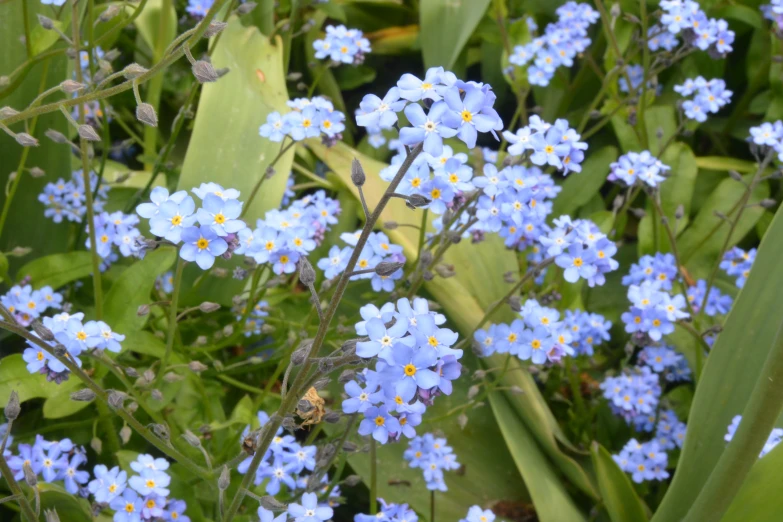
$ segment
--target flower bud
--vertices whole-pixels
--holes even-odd
[[[32,178],[39,178],[45,176],[45,171],[40,168],[36,166],[29,168],[29,172]]]
[[[147,383],[152,383],[155,379],[155,372],[150,368],[149,368],[143,372],[143,377]]]
[[[463,413],[458,416],[457,420],[458,426],[459,424],[460,429],[464,430],[468,422],[468,418],[466,414]]]
[[[229,487],[230,483],[230,472],[228,468],[224,465],[221,471],[220,475],[218,479],[218,487],[221,491],[225,491]]]
[[[275,498],[271,496],[263,496],[259,501],[260,505],[264,508],[271,511],[283,511],[287,509],[286,505],[280,502]]]
[[[121,409],[123,406],[126,398],[126,394],[122,392],[115,390],[108,390],[108,396],[107,401],[110,406],[115,409]]]
[[[134,400],[127,405],[124,408],[128,413],[133,414],[137,411],[138,407],[138,402],[137,404]]]
[[[27,255],[33,251],[33,249],[28,247],[15,246],[10,252],[6,252],[6,256],[7,255],[14,257],[23,257]],[[36,169],[38,167],[34,167],[30,170]]]
[[[204,34],[204,37],[209,38],[215,36],[224,30],[228,24],[224,22],[218,21],[212,21],[207,28]]]
[[[207,83],[216,81],[218,79],[218,75],[211,63],[201,60],[197,60],[192,67],[192,72],[199,83]]]
[[[77,93],[87,86],[83,84],[70,79],[67,79],[60,84],[60,88],[64,93],[69,94]]]
[[[325,377],[318,380],[317,380],[313,383],[313,387],[317,390],[321,390],[327,387],[331,381],[331,379],[327,377]]]
[[[211,313],[220,309],[220,305],[217,303],[211,302],[205,301],[207,302],[202,302],[199,306],[199,310],[204,313]]]
[[[334,362],[330,359],[327,358],[319,360],[318,364],[318,368],[319,372],[325,374],[331,372],[334,368]]]
[[[101,139],[95,130],[91,125],[85,124],[79,126],[77,130],[80,137],[88,141],[101,141]]]
[[[199,438],[189,430],[186,430],[182,435],[186,442],[192,446],[192,447],[197,448],[201,446],[201,442]]]
[[[675,210],[675,215],[674,215],[677,220],[681,219],[684,217],[685,211],[684,207],[681,203]]]
[[[512,385],[510,388],[511,393],[515,395],[519,395],[524,394],[524,390],[518,386],[516,385]]]
[[[384,222],[383,227],[388,230],[394,230],[398,228],[399,226],[397,222],[393,221],[388,221]]]
[[[351,165],[351,179],[355,186],[359,187],[363,186],[366,180],[366,176],[360,162],[355,158],[354,158]]]
[[[154,107],[148,103],[140,103],[136,108],[136,118],[141,122],[149,126],[153,127],[157,127],[158,123],[158,119]]]
[[[428,205],[431,201],[427,198],[419,194],[412,194],[407,198],[406,203],[408,207],[413,209],[421,207]]]
[[[115,17],[121,12],[122,8],[120,5],[114,4],[111,5],[99,15],[99,20],[102,22],[107,22]]]
[[[163,424],[151,424],[151,428],[154,434],[160,438],[165,440],[169,440],[170,436],[170,432],[168,427]]]
[[[3,119],[11,117],[16,115],[20,112],[8,106],[3,106],[5,107],[0,108],[0,118],[4,118]]]
[[[341,349],[344,353],[349,355],[355,353],[356,347],[358,340],[356,339],[351,339],[346,341],[341,345]]]
[[[127,444],[129,441],[132,434],[132,429],[128,426],[126,425],[120,430],[119,435],[121,440],[123,444]]]
[[[132,63],[123,69],[123,76],[127,79],[131,80],[137,78],[142,75],[148,72],[148,69],[136,63]]]
[[[330,411],[324,415],[323,420],[328,423],[334,424],[340,421],[341,416],[338,412],[332,411]]]
[[[97,454],[101,454],[102,452],[102,440],[96,437],[93,437],[90,442],[91,447]]]
[[[60,522],[60,519],[55,508],[50,510],[45,510],[44,512],[45,518],[45,522]]]
[[[354,442],[349,441],[345,441],[342,446],[342,450],[346,452],[353,452],[357,451],[358,447]]]
[[[79,402],[89,402],[95,399],[96,395],[94,391],[88,388],[86,388],[73,392],[72,392],[70,396],[71,400]]]
[[[10,394],[9,399],[4,411],[6,419],[9,421],[13,421],[19,416],[20,410],[20,403],[19,398],[17,393],[14,389]]]
[[[309,287],[315,282],[316,274],[310,262],[306,257],[302,256],[299,262],[299,278],[302,284]]]
[[[144,316],[148,315],[150,311],[150,306],[146,304],[142,304],[144,305],[140,305],[137,309],[137,316],[143,317]]]
[[[763,199],[758,203],[761,207],[769,209],[770,208],[774,208],[777,204],[776,200],[769,198],[765,198],[767,199]]]
[[[154,400],[158,401],[162,401],[163,400],[163,396],[162,392],[158,389],[155,389],[151,390],[151,396]]]
[[[478,385],[473,385],[468,389],[467,398],[470,400],[476,397],[478,394],[480,390],[480,386]]]
[[[358,475],[350,475],[343,480],[343,484],[347,486],[348,487],[354,487],[361,483],[362,482],[362,478]]]
[[[172,372],[168,372],[163,377],[164,381],[168,383],[172,383],[180,381],[184,379],[184,377],[176,373]]]
[[[452,277],[456,275],[456,272],[454,266],[455,265],[437,264],[434,269],[437,274],[444,279]]]
[[[56,143],[61,144],[65,144],[70,142],[66,136],[58,131],[52,129],[48,129],[44,134],[51,140]]]
[[[31,487],[35,487],[37,484],[37,477],[35,472],[33,471],[29,462],[25,461],[23,464],[23,470],[25,482]]]
[[[382,277],[386,277],[390,276],[396,272],[404,266],[404,263],[396,262],[380,262],[375,268],[375,273]]]
[[[132,367],[125,367],[124,370],[127,376],[131,377],[132,378],[137,378],[140,376],[139,375],[136,369]]]
[[[355,379],[357,373],[353,370],[347,369],[342,372],[338,378],[338,382],[341,384],[345,384]]]
[[[742,175],[738,172],[734,170],[729,170],[728,172],[730,177],[734,180],[740,182],[744,181],[743,180]]]
[[[19,145],[26,147],[38,146],[38,140],[29,134],[24,132],[15,135],[15,139]]]
[[[43,340],[49,342],[54,340],[54,334],[38,320],[32,322],[32,327],[35,333]]]
[[[43,29],[48,30],[52,30],[55,28],[53,20],[43,15],[39,14],[37,16],[39,23]]]
[[[250,1],[239,5],[235,11],[238,16],[241,16],[250,13],[256,7],[257,3]]]
[[[189,369],[193,372],[196,373],[200,373],[207,370],[209,368],[208,367],[199,361],[191,361],[188,365]]]

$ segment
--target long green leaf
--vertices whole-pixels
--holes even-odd
[[[626,473],[622,471],[607,450],[597,442],[593,442],[591,449],[592,462],[597,478],[601,497],[612,522],[646,522],[648,518],[643,504],[633,487]]]
[[[783,467],[783,445],[779,445],[771,452],[756,462],[744,482],[742,487],[724,516],[720,522],[778,522],[783,511],[783,495],[780,495],[780,489],[783,484],[783,476],[780,471]]]
[[[688,422],[688,432],[672,483],[653,521],[658,522],[679,521],[684,517],[724,451],[725,445],[723,436],[733,417],[743,412],[773,344],[781,319],[769,312],[783,309],[783,273],[778,269],[779,261],[783,255],[783,216],[778,212],[761,243],[750,275],[733,306],[710,354],[695,394]]]
[[[92,272],[90,252],[85,251],[76,251],[68,253],[56,254],[37,258],[20,268],[17,274],[17,279],[29,277],[33,286],[37,288],[48,285],[55,289],[73,281],[89,276]]]
[[[454,65],[463,48],[483,16],[491,0],[475,0],[455,2],[451,0],[421,0],[420,7],[420,22],[421,30],[420,37],[425,67],[441,66],[449,70]]]

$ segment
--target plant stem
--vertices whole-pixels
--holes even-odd
[[[369,491],[370,515],[375,515],[377,512],[377,464],[376,443],[375,439],[371,437],[370,442],[370,449],[369,453],[370,465],[370,486]]]
[[[778,329],[775,339],[743,413],[741,421],[734,436],[720,458],[683,521],[688,522],[696,522],[710,520],[721,520],[754,464],[758,461],[758,457],[783,408],[783,387],[779,384],[783,377],[783,323]]]
[[[24,495],[20,487],[8,465],[5,456],[0,453],[0,473],[7,483],[11,492],[17,499],[24,517],[29,522],[35,522],[38,520],[28,500]]]
[[[419,230],[419,236],[417,252],[416,265],[421,258],[423,248],[426,235],[427,222],[428,214],[428,209],[425,209],[422,213],[422,219],[421,224]]]
[[[160,5],[158,25],[158,31],[155,48],[153,51],[153,62],[158,62],[165,56],[164,53],[167,43],[165,37],[167,28],[170,22],[170,16],[172,8],[172,0],[161,0]],[[150,81],[147,90],[147,97],[146,102],[151,105],[157,114],[159,109],[163,85],[164,75],[158,75]],[[156,145],[157,147],[158,128],[146,125],[143,132],[144,136],[144,154],[146,158],[151,158],[157,155]],[[152,170],[155,165],[149,164],[147,159],[145,162],[145,170]]]
[[[158,387],[168,365],[177,330],[177,312],[182,276],[186,262],[183,258],[178,258],[173,284],[173,288],[169,313],[167,339],[166,347],[162,361],[154,383],[154,387]]]
[[[241,217],[245,215],[264,181],[268,178],[267,171],[272,168],[289,149],[297,143],[291,139],[291,142],[286,145],[282,145],[278,153],[269,165],[261,175],[260,179],[256,183],[243,207]]]
[[[430,522],[435,522],[435,490],[431,490],[430,493]]]
[[[649,141],[645,118],[648,76],[650,65],[650,58],[649,47],[646,41],[648,29],[647,0],[639,0],[642,29],[642,39],[643,69],[641,91],[639,99],[637,112],[638,116],[637,125],[639,129],[642,147],[649,150]],[[629,93],[632,89],[632,85],[629,82]]]

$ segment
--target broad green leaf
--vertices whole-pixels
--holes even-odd
[[[61,177],[69,180],[71,174],[70,161],[72,155],[70,150],[45,138],[44,133],[49,128],[68,134],[68,123],[58,112],[39,116],[33,135],[39,140],[39,146],[28,151],[26,167],[38,166],[47,174],[43,177],[37,178],[22,174],[3,229],[0,233],[0,251],[7,252],[18,246],[32,247],[36,256],[44,256],[51,253],[65,250],[68,237],[68,227],[66,223],[57,224],[43,217],[44,206],[36,199],[47,182],[53,182]],[[19,110],[29,105],[39,92],[57,85],[68,77],[66,56],[61,56],[45,60],[33,66],[19,85],[11,92],[11,86],[0,88],[0,105],[13,107]],[[0,3],[0,68],[1,74],[8,74],[26,61],[26,48],[19,40],[24,34],[24,25],[22,19],[22,1]],[[5,187],[10,173],[17,171],[23,150],[11,137],[2,132],[0,140],[0,186]],[[52,17],[51,7],[31,0],[27,6],[31,26],[37,26],[36,13],[42,13]],[[17,259],[10,260],[12,274],[23,263]],[[0,208],[4,205],[7,198],[5,190],[0,190]],[[24,130],[24,125],[16,124],[10,128],[17,132]]]
[[[287,112],[286,101],[288,100],[282,63],[282,45],[278,39],[273,45],[254,27],[244,28],[238,18],[232,16],[212,55],[212,62],[216,68],[228,67],[231,71],[217,82],[204,85],[178,186],[186,191],[204,182],[213,182],[239,190],[243,199],[248,198],[252,189],[281,149],[281,145],[258,136],[258,127],[266,121],[267,114],[276,111]],[[243,218],[251,224],[266,211],[279,205],[285,188],[293,157],[293,150],[289,150],[278,161],[274,168],[278,174],[266,180]]]
[[[90,252],[82,251],[75,251],[70,253],[54,254],[34,259],[19,269],[17,276],[18,280],[29,276],[33,287],[50,286],[55,290],[70,282],[89,276],[92,272]]]
[[[688,432],[673,480],[653,520],[657,522],[680,521],[687,512],[718,461],[725,447],[723,437],[733,417],[743,412],[770,350],[781,322],[778,316],[770,315],[770,311],[783,309],[783,294],[779,291],[783,284],[783,273],[778,269],[779,261],[783,255],[783,218],[779,211],[761,243],[748,280],[738,296],[711,351],[696,391],[688,421]]]
[[[783,466],[783,445],[780,445],[755,463],[745,480],[742,487],[733,500],[731,505],[720,522],[777,522],[783,509],[783,497],[780,493],[781,479],[781,470]]]
[[[40,492],[41,510],[56,510],[60,520],[72,522],[92,522],[93,520],[90,503],[85,499],[77,495],[70,494],[58,483],[46,483],[40,480],[37,487]]]
[[[447,253],[444,261],[456,265],[460,271],[455,277],[446,279],[438,278],[427,284],[427,288],[438,302],[442,303],[450,319],[456,324],[462,335],[471,335],[485,308],[502,296],[507,290],[502,276],[505,271],[517,269],[514,254],[502,248],[502,242],[489,239],[482,249],[470,249],[468,245],[457,245]],[[519,385],[525,393],[511,398],[529,430],[533,433],[548,454],[579,488],[592,495],[596,495],[588,477],[575,461],[559,449],[557,441],[568,443],[529,374],[521,369],[515,372],[516,361],[512,361],[512,370],[508,373],[506,383]],[[387,185],[378,178],[378,173],[386,164],[365,157],[341,143],[329,149],[312,140],[308,145],[315,154],[331,168],[357,196],[356,188],[350,183],[350,162],[355,157],[359,158],[367,175],[367,181],[363,187],[369,206],[380,198]],[[387,207],[381,219],[418,225],[422,215],[408,209],[394,198]],[[396,243],[402,245],[408,258],[414,258],[417,240],[408,227],[401,227],[390,233],[391,239]],[[546,498],[533,497],[539,516],[551,509]],[[540,459],[546,459],[538,447],[533,446],[525,450],[536,453]],[[493,465],[485,455],[481,462],[482,468]],[[506,439],[509,449],[518,443],[512,439]],[[498,360],[491,360],[490,365],[497,365]]]
[[[649,141],[649,150],[653,155],[657,155],[660,147],[673,137],[677,129],[677,122],[675,108],[671,105],[661,105],[648,108],[645,113],[645,125]],[[640,151],[646,148],[640,142],[635,129],[626,120],[627,118],[622,111],[610,119],[616,136],[623,152]],[[605,104],[604,110],[613,110],[615,106],[614,102]],[[661,139],[657,138],[658,131],[661,131]]]
[[[648,520],[645,507],[633,487],[626,473],[621,470],[606,449],[597,442],[593,442],[591,448],[592,461],[603,503],[609,515],[612,522],[644,522]]]
[[[35,56],[45,51],[57,42],[60,38],[59,34],[53,30],[46,30],[38,24],[37,24],[32,27],[30,36],[32,53]],[[62,31],[64,26],[63,22],[53,20],[54,25],[58,30]],[[68,10],[68,18],[70,18],[70,10]]]
[[[673,230],[676,222],[675,215],[678,206],[682,205],[684,212],[684,217],[678,221],[678,229],[674,231],[675,235],[686,226],[698,172],[694,154],[687,145],[678,142],[671,145],[660,160],[671,168],[670,176],[660,187],[660,202],[662,210]],[[639,242],[639,255],[653,254],[657,251],[664,252],[671,251],[670,241],[652,202],[648,201],[646,210],[647,214],[640,222],[638,234]],[[657,228],[657,241],[654,235]]]
[[[7,284],[11,284],[10,278],[8,272],[9,266],[8,257],[4,254],[0,252],[0,282],[5,281]]]
[[[452,68],[465,45],[484,14],[491,0],[454,1],[450,0],[420,0],[420,22],[421,30],[420,37],[425,68],[441,66],[447,69]]]
[[[139,33],[144,41],[151,50],[155,50],[157,45],[162,41],[166,45],[176,37],[177,25],[177,17],[174,9],[172,0],[149,0],[134,23]],[[162,14],[164,5],[167,5],[168,11],[165,16],[167,22],[165,26],[161,26]]]
[[[707,277],[725,241],[729,228],[728,223],[714,213],[718,211],[732,219],[736,214],[743,197],[744,185],[729,178],[721,182],[702,206],[690,225],[682,233],[678,239],[678,246],[682,262],[694,278]],[[764,212],[763,208],[756,205],[745,209],[731,237],[729,248],[742,239],[747,232],[751,230]],[[769,186],[767,182],[760,182],[754,189],[747,204],[754,205],[769,195]],[[746,183],[750,182],[752,175],[747,175],[744,179]]]
[[[156,278],[169,270],[176,260],[177,252],[175,248],[167,247],[162,247],[148,253],[143,260],[136,262],[122,272],[105,297],[104,310],[104,320],[115,331],[122,334],[139,331],[146,324],[147,316],[139,316],[137,312],[138,306],[150,303],[150,294],[154,286]]]
[[[71,378],[59,385],[53,382],[47,381],[45,376],[37,373],[31,374],[27,369],[21,354],[11,354],[0,360],[0,404],[6,404],[10,395],[14,390],[18,393],[20,402],[38,398],[48,398],[60,395],[68,396],[70,392],[82,387],[77,378]]]
[[[582,165],[582,173],[571,173],[561,185],[562,189],[553,202],[552,216],[557,217],[564,215],[571,215],[595,196],[606,181],[609,171],[609,165],[617,159],[618,151],[615,147],[607,146],[590,153]]]
[[[757,163],[751,161],[741,160],[736,158],[717,156],[703,156],[696,158],[696,163],[699,169],[722,171],[726,171],[733,170],[742,173],[752,173],[756,171],[758,167]]]
[[[538,518],[541,522],[565,522],[586,520],[585,516],[581,513],[563,487],[561,480],[549,462],[541,452],[535,450],[536,440],[502,394],[490,394],[489,401],[496,419],[507,442],[514,442],[508,445],[513,458],[533,498]]]

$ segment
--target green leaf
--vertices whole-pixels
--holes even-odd
[[[38,258],[29,262],[19,269],[16,278],[20,280],[25,277],[30,277],[32,285],[36,288],[47,285],[51,286],[55,290],[64,285],[73,281],[89,276],[92,272],[90,252],[81,251],[59,254],[54,254]]]
[[[777,522],[783,509],[783,497],[780,493],[781,473],[783,466],[783,445],[778,445],[776,448],[755,463],[729,508],[720,522]]]
[[[489,402],[506,441],[514,441],[508,445],[513,458],[534,500],[538,520],[545,522],[558,522],[585,521],[584,517],[565,490],[560,479],[543,454],[536,450],[536,441],[503,395],[489,394]]]
[[[90,503],[85,499],[67,492],[60,484],[54,483],[47,483],[39,481],[37,488],[40,492],[41,506],[41,511],[52,510],[56,510],[60,520],[71,522],[92,522],[93,520]]]
[[[671,105],[662,105],[648,108],[645,114],[645,126],[650,139],[649,150],[653,155],[657,155],[660,147],[673,137],[677,129],[677,122],[675,108]],[[626,115],[621,111],[617,115],[613,116],[611,121],[615,134],[623,152],[638,151],[645,149],[639,141],[635,128],[628,124]],[[604,104],[604,111],[613,109],[617,105],[613,102]],[[661,138],[657,139],[658,130],[662,131]]]
[[[340,88],[345,91],[355,89],[367,83],[371,83],[375,80],[377,73],[375,69],[363,64],[355,67],[340,67],[335,70],[334,75]]]
[[[607,146],[590,153],[582,166],[582,172],[569,175],[561,185],[562,189],[553,202],[552,215],[556,217],[563,215],[572,215],[595,195],[604,184],[609,173],[609,165],[617,159],[618,155],[617,147]]]
[[[160,41],[166,42],[171,42],[176,37],[177,25],[177,16],[171,0],[165,0],[168,5],[169,12],[166,17],[168,24],[164,27],[159,26],[162,18],[162,11],[164,4],[164,0],[148,0],[143,10],[135,21],[135,25],[144,42],[151,50],[155,50]]]
[[[0,253],[0,282],[4,281],[10,285],[10,278],[8,274],[8,270],[9,266],[8,257],[4,253]]]
[[[46,30],[40,25],[38,24],[32,27],[30,37],[32,53],[35,56],[47,50],[59,40],[60,36],[55,30]],[[53,19],[53,23],[56,28],[62,31],[64,23]],[[70,9],[68,12],[68,18],[70,18]]]
[[[141,330],[147,320],[147,316],[138,316],[137,311],[138,307],[150,302],[150,294],[154,286],[156,278],[170,269],[177,257],[176,248],[162,247],[148,253],[143,260],[136,262],[122,272],[106,295],[104,306],[104,319],[114,331],[124,334]]]
[[[456,2],[449,0],[420,0],[420,22],[421,30],[420,37],[425,68],[441,66],[448,70],[452,68],[474,30],[483,16],[491,0],[475,0]]]
[[[738,296],[713,347],[696,391],[688,421],[688,432],[673,480],[653,520],[659,522],[680,521],[693,503],[726,447],[723,437],[733,417],[743,413],[769,353],[781,322],[778,316],[771,316],[770,311],[783,309],[783,273],[777,268],[783,253],[783,218],[778,211],[760,246],[748,280]]]
[[[691,223],[677,240],[682,262],[694,278],[702,278],[708,275],[724,244],[729,226],[724,220],[716,215],[716,210],[731,218],[736,215],[738,207],[742,200],[744,188],[739,182],[729,178],[722,181],[711,194]],[[745,209],[731,237],[728,248],[732,247],[739,241],[753,228],[764,212],[763,208],[756,205]],[[766,181],[756,185],[748,202],[749,205],[754,205],[769,195],[769,186]],[[745,183],[749,183],[753,175],[747,175],[744,179]]]
[[[591,456],[602,500],[612,522],[644,522],[648,520],[645,507],[633,487],[626,473],[622,471],[607,450],[597,442],[593,442],[591,446]]]
[[[80,382],[75,378],[71,378],[59,385],[49,381],[41,374],[31,374],[27,369],[21,354],[11,354],[0,360],[0,404],[5,405],[12,391],[17,391],[21,403],[31,399],[54,397],[60,395],[69,396],[70,392],[80,387]]]
[[[750,161],[742,160],[735,158],[719,156],[704,156],[696,158],[696,162],[699,169],[725,171],[733,170],[742,173],[751,173],[756,171],[758,167],[757,163]]]

